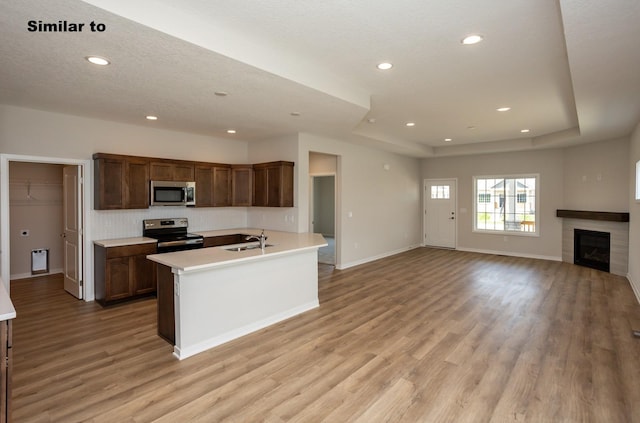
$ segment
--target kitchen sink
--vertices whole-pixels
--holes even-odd
[[[260,245],[257,243],[246,243],[248,244],[236,245],[227,246],[223,247],[223,248],[228,251],[244,251],[249,250],[260,249]],[[265,244],[265,248],[273,246],[273,244]]]

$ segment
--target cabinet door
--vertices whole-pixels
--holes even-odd
[[[128,159],[127,164],[125,198],[126,196],[126,208],[135,209],[149,208],[149,165],[147,161],[135,159]]]
[[[254,185],[253,202],[253,206],[261,206],[263,207],[268,205],[268,169],[265,167],[258,168],[254,168],[254,176],[253,181]]]
[[[232,178],[231,169],[228,167],[213,167],[213,205],[219,207],[231,206],[232,202],[231,194],[232,182]]]
[[[293,162],[270,162],[254,165],[254,200],[253,205],[257,206],[274,207],[293,207]]]
[[[195,180],[194,175],[194,167],[193,163],[182,163],[178,164],[173,164],[173,179],[171,180],[177,181],[192,182]]]
[[[154,262],[147,259],[145,255],[139,255],[130,258],[130,264],[131,268],[130,275],[133,288],[133,294],[136,295],[144,294],[154,292],[156,289],[155,267]]]
[[[156,181],[173,181],[173,165],[169,162],[150,162],[150,179]]]
[[[294,179],[293,170],[294,164],[291,162],[284,162],[280,168],[279,207],[294,207]]]
[[[189,162],[175,162],[167,160],[168,161],[153,161],[150,165],[150,176],[151,180],[166,181],[182,181],[189,182],[194,181],[194,164]]]
[[[95,171],[94,182],[94,208],[99,210],[108,209],[138,209],[149,208],[149,166],[146,160],[132,157],[112,158],[97,158],[94,162]]]
[[[126,167],[124,159],[96,159],[94,162],[95,173],[94,178],[94,208],[98,210],[113,209],[120,209],[125,208],[125,181]]]
[[[283,169],[279,166],[274,166],[266,168],[267,176],[267,188],[266,186],[267,198],[266,205],[269,207],[281,207],[281,197],[282,177],[281,173]]]
[[[232,206],[252,206],[253,176],[253,170],[250,164],[245,166],[240,165],[232,167]]]
[[[213,170],[210,166],[198,165],[195,168],[196,196],[196,207],[210,207],[214,205],[213,192]]]
[[[132,291],[130,281],[130,262],[129,257],[118,257],[116,258],[109,258],[106,262],[106,272],[105,281],[106,285],[105,294],[105,301],[109,301],[126,298],[132,295]]]

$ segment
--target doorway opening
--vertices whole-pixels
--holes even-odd
[[[83,178],[90,165],[88,161],[58,159],[26,156],[0,155],[2,203],[0,213],[2,254],[1,263],[2,279],[10,292],[10,280],[60,273],[64,276],[64,289],[78,299],[90,300],[93,292],[87,292],[86,269],[87,234],[85,230],[87,194],[83,188]]]
[[[337,156],[333,155],[311,152],[309,158],[310,181],[309,212],[309,232],[322,234],[328,245],[318,249],[318,263],[336,266],[337,254],[337,248],[336,244],[337,234],[336,212],[337,208],[337,197],[336,193],[337,181]]]

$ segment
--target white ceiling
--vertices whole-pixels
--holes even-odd
[[[294,132],[313,132],[419,157],[543,148],[610,139],[628,135],[640,119],[640,2],[633,0],[404,0],[400,2],[361,0],[328,0],[324,1],[170,0],[3,0],[0,5],[0,103],[243,140],[260,140]],[[105,32],[28,32],[27,21],[105,23]],[[481,33],[485,39],[481,44],[466,47],[459,42],[468,33]],[[91,54],[110,58],[111,65],[99,68],[83,60]],[[390,71],[379,71],[375,64],[388,60],[395,65]],[[148,113],[160,116],[155,123],[143,119]],[[507,105],[513,110],[501,113],[495,109]],[[229,93],[225,98],[214,94],[217,90]],[[234,136],[225,132],[230,128],[238,130]]]

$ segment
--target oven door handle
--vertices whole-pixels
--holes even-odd
[[[168,241],[159,242],[157,247],[166,247],[184,245],[188,245],[201,244],[204,242],[203,239],[196,239],[192,240]]]

